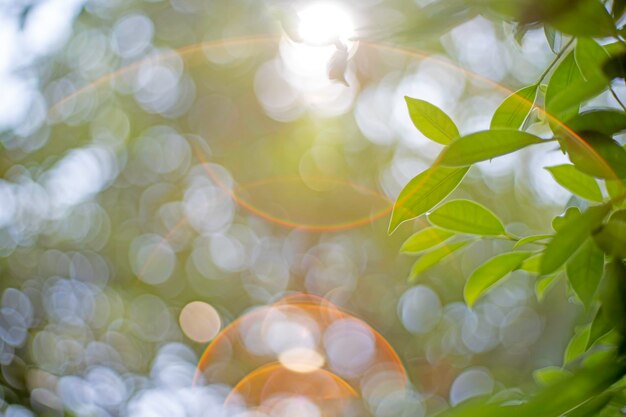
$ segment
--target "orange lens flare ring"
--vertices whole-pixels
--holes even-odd
[[[179,57],[189,58],[193,57],[195,53],[223,47],[242,45],[268,45],[275,44],[281,37],[274,35],[254,36],[209,41],[190,45],[145,58],[102,77],[60,100],[51,107],[49,115],[57,113],[63,105],[78,96],[105,84],[132,71],[139,70],[143,65],[153,63],[165,61]],[[239,192],[245,185],[232,189],[216,180],[216,184],[229,194],[238,205],[247,211],[267,221],[283,227],[322,232],[327,231],[341,231],[363,226],[390,214],[393,209],[391,202],[382,200],[387,198],[381,194],[377,196],[375,190],[369,190],[372,198],[384,203],[384,207],[367,216],[352,221],[335,224],[315,224],[300,222],[282,218],[259,208],[249,201],[240,196]],[[380,51],[393,53],[415,59],[431,59],[440,65],[460,72],[469,77],[506,94],[516,94],[512,90],[476,73],[458,66],[451,62],[423,52],[378,43],[365,40],[360,40],[360,48],[368,48]],[[547,112],[542,108],[536,106],[527,99],[518,95],[519,101],[529,104],[548,120],[558,126],[562,134],[570,140],[571,146],[575,146],[587,153],[589,157],[606,167],[607,172],[613,174],[615,180],[619,178],[613,169],[602,156],[581,137],[560,120]],[[193,153],[200,163],[208,160],[197,147],[193,146]],[[396,202],[395,207],[401,207],[412,195],[407,195],[404,199]],[[204,165],[208,175],[215,180],[217,177],[205,163]],[[360,186],[349,185],[355,191],[359,191]],[[439,158],[432,165],[439,166]],[[428,175],[423,179],[424,183],[428,180]]]
[[[242,403],[247,407],[265,409],[281,398],[306,398],[325,412],[321,415],[342,415],[341,410],[345,407],[354,407],[369,397],[380,395],[381,390],[388,392],[408,389],[408,378],[405,369],[397,354],[385,338],[365,322],[343,311],[324,298],[308,294],[296,294],[285,297],[270,306],[257,308],[234,321],[220,332],[203,353],[196,369],[194,384],[201,382],[226,384],[234,387],[226,401],[226,405]],[[377,390],[370,387],[376,381],[382,386]],[[362,390],[363,386],[370,386],[369,390]]]
[[[195,157],[202,165],[208,177],[240,207],[248,212],[273,224],[289,229],[296,229],[315,232],[334,232],[348,230],[363,226],[385,217],[391,213],[393,206],[392,202],[388,197],[381,193],[344,179],[332,177],[294,176],[288,176],[268,178],[244,184],[231,188],[220,179],[218,174],[212,169],[206,157],[200,148],[192,144],[192,150]],[[367,216],[343,223],[339,222],[328,224],[314,224],[303,222],[298,222],[276,216],[271,213],[256,206],[242,196],[243,191],[259,188],[269,185],[281,185],[285,187],[290,183],[302,182],[304,180],[310,180],[342,187],[348,192],[367,196],[374,201],[374,205],[380,205],[384,207]]]

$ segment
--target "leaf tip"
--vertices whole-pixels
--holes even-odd
[[[387,231],[388,236],[390,236],[396,231],[398,227],[402,222],[400,221],[398,221],[398,219],[394,217],[393,212],[389,223]]]

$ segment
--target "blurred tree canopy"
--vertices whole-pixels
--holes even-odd
[[[314,294],[366,321],[396,350],[411,387],[400,395],[382,390],[366,400],[368,413],[375,416],[620,416],[626,406],[626,264],[626,111],[622,99],[626,93],[625,0],[338,0],[334,1],[172,0],[22,0],[0,3],[0,279],[0,409],[3,415],[193,416],[256,415],[223,409],[230,387],[210,380],[194,384],[198,359],[209,343],[239,318],[298,292]],[[269,334],[242,326],[255,351],[303,330],[294,326]],[[330,370],[341,374],[344,358],[360,359],[358,337],[323,357]],[[249,363],[236,357],[215,365],[227,380],[244,380]],[[332,345],[332,332],[316,338],[319,350]],[[355,389],[372,394],[365,377]]]

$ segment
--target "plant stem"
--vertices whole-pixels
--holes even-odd
[[[624,104],[620,99],[615,91],[612,86],[609,85],[609,90],[617,102],[624,111],[625,113],[626,111],[626,107]]]
[[[541,83],[560,59],[573,43],[575,38],[571,38],[561,49],[550,64],[543,72],[540,76],[535,85],[540,85]]]
[[[506,237],[508,241],[509,240],[517,242],[518,241],[522,238],[519,237],[514,235],[507,231],[505,231],[504,237]]]

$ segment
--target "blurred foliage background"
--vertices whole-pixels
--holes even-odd
[[[255,307],[270,304],[292,292],[307,292],[324,297],[377,329],[397,351],[415,390],[408,416],[429,415],[469,398],[513,387],[533,388],[533,370],[563,363],[563,353],[576,327],[588,320],[589,314],[561,278],[537,298],[534,278],[520,270],[469,310],[462,300],[464,280],[484,260],[511,246],[510,242],[484,240],[424,273],[417,282],[407,282],[412,258],[397,251],[404,240],[423,225],[419,221],[388,237],[387,228],[392,205],[404,185],[433,161],[440,149],[413,127],[403,96],[425,99],[452,115],[463,134],[488,128],[493,111],[510,92],[534,82],[554,58],[554,42],[529,16],[523,30],[502,18],[509,10],[444,0],[337,0],[319,13],[311,1],[191,0],[7,0],[0,3],[0,268],[2,292],[0,322],[1,405],[5,416],[53,415],[144,416],[222,415],[219,406],[228,390],[222,386],[191,386],[197,359],[218,330]],[[550,222],[572,197],[542,168],[568,160],[556,147],[531,149],[475,165],[453,196],[472,199],[488,206],[518,235],[552,233]],[[288,35],[294,15],[310,27],[309,36],[323,36],[335,29],[346,49],[346,59],[337,61],[338,46],[298,42]],[[582,108],[619,107],[608,91],[585,103]],[[622,79],[612,86],[619,97],[626,92]],[[396,415],[390,410],[380,410],[374,415]]]

